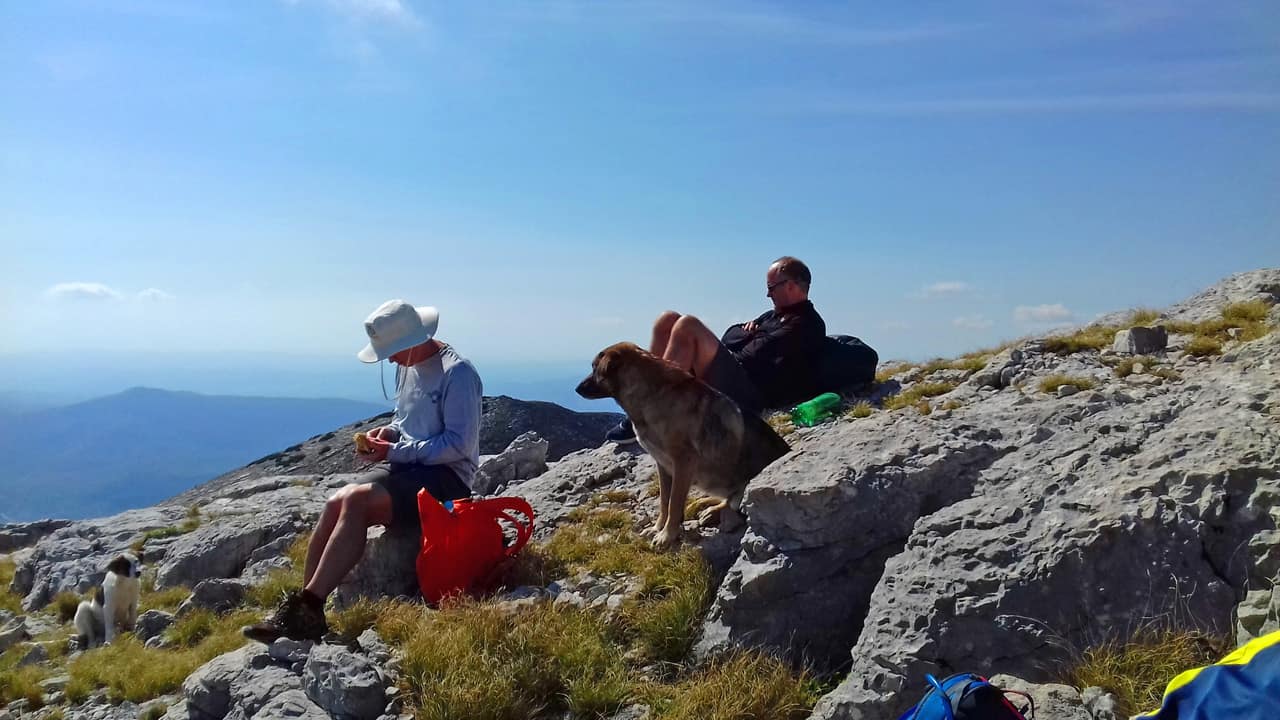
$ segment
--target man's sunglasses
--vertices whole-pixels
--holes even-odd
[[[767,284],[767,292],[771,293],[778,287],[786,283],[792,281],[788,278],[784,278],[780,280],[771,284]]]

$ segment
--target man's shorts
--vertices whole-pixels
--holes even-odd
[[[716,353],[701,379],[709,385],[723,393],[735,401],[743,412],[759,414],[764,407],[763,399],[750,377],[733,354],[723,344],[719,344]]]
[[[384,487],[391,497],[393,526],[399,528],[417,528],[420,524],[417,497],[419,489],[425,489],[434,497],[441,502],[469,497],[471,493],[469,488],[452,469],[445,465],[428,465],[416,463],[387,463],[383,462],[362,475],[357,482],[376,483]]]

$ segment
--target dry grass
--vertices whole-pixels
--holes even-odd
[[[1114,342],[1115,334],[1121,327],[1110,325],[1091,325],[1070,334],[1046,338],[1044,346],[1047,351],[1062,355],[1072,354],[1084,351],[1094,351],[1111,346]]]
[[[956,410],[963,407],[963,403],[956,400],[948,400],[943,403],[940,409],[946,411],[951,411]]]
[[[43,706],[43,691],[40,684],[48,674],[47,670],[39,666],[18,667],[18,662],[27,650],[21,646],[14,646],[0,655],[0,708],[17,699],[26,699],[33,710]]]
[[[1158,708],[1167,682],[1183,671],[1215,662],[1232,649],[1229,640],[1194,631],[1162,630],[1144,630],[1125,642],[1108,642],[1089,649],[1079,654],[1065,674],[1068,683],[1080,688],[1098,686],[1114,694],[1118,702],[1117,715],[1124,717]]]
[[[669,704],[659,716],[667,720],[718,720],[759,719],[798,720],[807,716],[817,699],[816,686],[805,674],[795,678],[782,662],[773,657],[757,654],[738,654],[715,663],[671,688]]]
[[[1221,311],[1223,319],[1237,327],[1243,327],[1246,323],[1265,322],[1271,309],[1271,305],[1261,300],[1252,301],[1230,304]]]
[[[847,419],[858,419],[868,417],[873,414],[874,410],[873,406],[869,402],[863,401],[855,404],[842,415]]]
[[[1042,392],[1049,393],[1055,393],[1061,386],[1071,385],[1082,391],[1088,390],[1094,388],[1094,383],[1091,379],[1080,377],[1074,377],[1061,374],[1055,374],[1043,379],[1039,384],[1039,388]]]
[[[796,428],[789,413],[777,413],[768,417],[766,421],[771,428],[780,436],[785,436],[795,432]]]
[[[1214,337],[1205,335],[1196,335],[1190,339],[1184,347],[1184,351],[1189,355],[1197,357],[1206,357],[1218,355],[1222,354],[1223,346],[1222,341]]]
[[[1148,369],[1153,368],[1156,364],[1156,360],[1148,356],[1137,356],[1135,357],[1128,357],[1120,360],[1113,369],[1115,375],[1120,378],[1124,378],[1133,374],[1135,365],[1141,364]]]
[[[83,702],[96,688],[105,688],[109,701],[116,702],[127,700],[140,703],[178,689],[186,677],[199,666],[219,655],[242,646],[246,641],[240,633],[241,626],[258,618],[256,613],[244,611],[219,616],[199,611],[179,621],[169,632],[169,638],[179,643],[176,649],[147,649],[130,634],[123,635],[110,645],[89,650],[70,662],[67,669],[70,677],[66,690],[67,698],[76,703]]]
[[[63,591],[55,595],[48,609],[57,617],[60,623],[68,623],[73,619],[81,599],[80,595],[71,591]]]
[[[885,410],[895,410],[910,406],[919,408],[920,402],[925,399],[939,396],[950,392],[958,386],[954,383],[930,382],[919,382],[912,385],[903,392],[885,399],[883,405]]]
[[[907,362],[898,362],[886,365],[882,368],[877,370],[875,377],[875,382],[880,383],[886,382],[896,375],[918,367],[917,365]]]
[[[19,615],[24,613],[21,604],[21,598],[11,592],[9,588],[16,570],[16,564],[8,557],[0,559],[0,609]]]

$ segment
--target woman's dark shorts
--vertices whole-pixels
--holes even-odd
[[[758,414],[762,411],[764,404],[763,399],[750,377],[732,353],[721,343],[701,380],[734,400],[744,412]]]
[[[373,469],[363,474],[357,482],[378,483],[387,490],[391,498],[394,527],[416,527],[420,525],[417,497],[419,489],[425,489],[440,502],[470,497],[471,491],[455,472],[445,465],[427,465],[416,463],[381,463]]]

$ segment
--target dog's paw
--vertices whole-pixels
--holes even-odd
[[[680,534],[678,530],[674,531],[664,528],[656,533],[651,543],[652,547],[659,549],[671,548],[679,542],[680,538]]]

